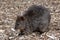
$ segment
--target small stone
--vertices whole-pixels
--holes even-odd
[[[0,32],[3,33],[6,31],[1,29],[0,28]]]

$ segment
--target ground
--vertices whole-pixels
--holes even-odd
[[[60,40],[60,0],[0,0],[0,40]],[[45,7],[50,9],[51,10],[50,15],[51,13],[51,19],[50,26],[49,24],[50,30],[49,31],[44,33],[41,35],[40,35],[33,33],[27,36],[25,35],[21,36],[17,36],[19,32],[14,30],[15,23],[16,21],[17,15],[19,15],[23,14],[25,10],[27,10],[28,7],[34,4],[39,5],[43,5]]]

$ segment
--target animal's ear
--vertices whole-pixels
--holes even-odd
[[[24,21],[25,19],[25,17],[23,16],[17,16],[17,20],[20,21]]]

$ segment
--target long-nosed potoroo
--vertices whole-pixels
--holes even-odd
[[[40,5],[39,6],[35,5],[31,5],[28,9],[29,10],[26,10],[23,16],[17,16],[16,24],[15,25],[15,29],[19,29],[20,30],[20,34],[26,34],[26,35],[31,33],[34,32],[38,32],[43,33],[48,31],[49,29],[49,25],[51,17],[49,9],[46,8]]]

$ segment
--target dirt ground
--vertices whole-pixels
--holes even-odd
[[[0,40],[60,40],[60,0],[0,0]],[[50,15],[51,13],[51,20],[50,24],[49,28],[50,26],[50,31],[46,32],[41,35],[40,35],[33,33],[27,36],[26,35],[20,36],[18,36],[19,32],[14,30],[15,23],[17,15],[19,15],[23,14],[26,9],[30,6],[34,4],[39,5],[43,5],[45,7],[50,9],[51,10]]]

